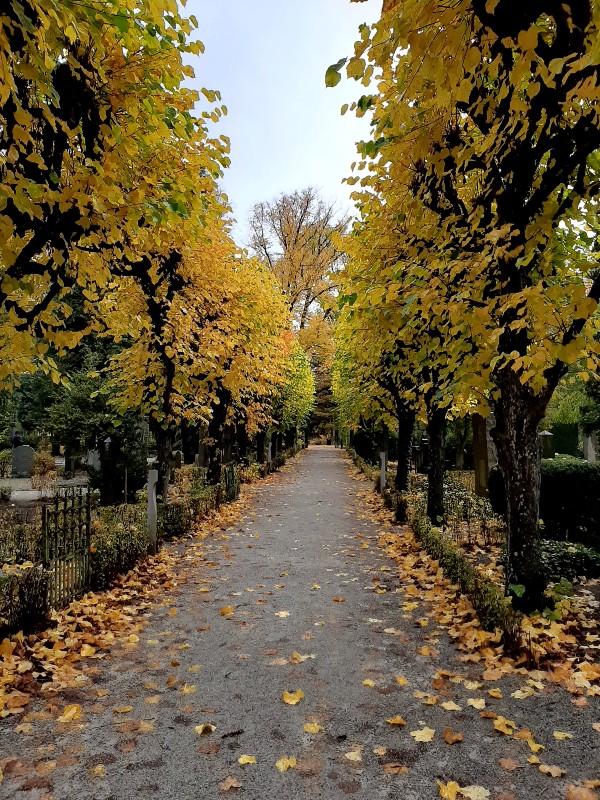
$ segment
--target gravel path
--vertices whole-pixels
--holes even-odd
[[[137,646],[117,645],[103,661],[90,660],[90,685],[54,699],[55,708],[80,702],[84,713],[80,724],[62,724],[40,704],[30,733],[16,733],[14,719],[0,721],[0,756],[18,758],[23,766],[8,773],[0,789],[2,798],[105,800],[137,797],[184,800],[237,796],[252,800],[323,798],[431,800],[440,796],[437,781],[484,788],[497,800],[563,800],[567,784],[599,777],[600,734],[591,727],[600,717],[595,696],[585,708],[576,707],[567,691],[552,685],[531,697],[516,700],[509,695],[524,684],[524,678],[507,678],[499,682],[504,699],[492,699],[487,692],[497,684],[476,684],[482,670],[460,659],[445,630],[423,622],[429,604],[406,611],[404,596],[395,593],[394,565],[377,546],[378,528],[360,508],[356,492],[366,487],[349,474],[348,463],[333,447],[313,447],[287,467],[280,482],[260,487],[247,514],[235,527],[204,542],[177,546],[181,552],[179,586],[168,604],[153,606]],[[546,747],[534,757],[567,770],[565,778],[546,775],[527,759],[535,755],[526,742],[498,733],[480,713],[482,698],[493,711],[531,729],[537,742]],[[441,735],[446,727],[463,734],[463,741],[449,745]],[[282,691],[305,693],[296,706],[282,703]],[[296,767],[280,773],[275,762],[294,756]],[[432,741],[418,741],[410,732],[434,729]],[[553,731],[569,732],[574,738],[557,740]],[[238,764],[241,755],[255,757],[256,763]],[[401,714],[406,726],[386,722]],[[441,703],[455,703],[461,710],[445,710]],[[207,722],[215,731],[195,732]],[[435,704],[427,705],[428,695],[437,697]]]

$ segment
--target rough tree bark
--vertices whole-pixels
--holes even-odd
[[[156,443],[157,453],[157,465],[159,476],[157,488],[159,494],[165,503],[168,494],[168,489],[171,471],[170,462],[173,441],[171,428],[166,428],[158,424],[156,424],[153,431]]]

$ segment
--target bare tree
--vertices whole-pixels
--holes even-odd
[[[280,282],[282,289],[289,299],[289,307],[300,329],[305,328],[312,310],[317,306],[326,316],[335,285],[335,274],[343,266],[343,255],[335,243],[336,236],[345,233],[348,223],[348,218],[338,218],[335,207],[322,200],[314,186],[288,194],[282,194],[271,202],[263,202],[255,205],[251,214],[249,247],[257,256],[265,260]]]

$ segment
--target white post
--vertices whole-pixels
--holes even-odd
[[[154,555],[157,553],[157,493],[158,473],[158,469],[150,469],[148,472],[147,495],[148,493],[147,512],[148,548],[149,554]]]

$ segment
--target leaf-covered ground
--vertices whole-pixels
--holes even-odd
[[[596,646],[573,650],[564,626],[536,633],[551,669],[526,670],[526,662],[507,658],[494,638],[480,630],[469,608],[405,531],[393,528],[364,481],[350,473],[349,464],[333,448],[312,448],[284,470],[223,512],[220,529],[209,536],[209,523],[191,540],[171,546],[106,595],[91,595],[58,616],[55,627],[36,639],[2,643],[0,745],[3,797],[107,799],[132,797],[193,799],[235,795],[254,800],[310,797],[427,800],[439,797],[506,800],[592,800],[599,795],[600,711],[598,704],[600,670],[592,659]]]

